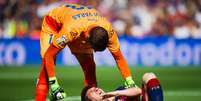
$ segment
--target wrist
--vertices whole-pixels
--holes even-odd
[[[115,96],[120,96],[120,91],[118,90],[116,91],[115,92]]]
[[[133,80],[131,76],[127,77],[125,80],[125,84],[126,88],[134,87],[135,86],[135,82]]]
[[[59,86],[58,82],[56,77],[50,77],[49,79],[49,83],[50,87],[53,91],[57,89]]]
[[[127,76],[125,80],[128,81],[133,80],[132,77],[133,76],[128,76],[128,78]]]

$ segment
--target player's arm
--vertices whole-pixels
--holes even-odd
[[[113,29],[111,32],[110,30],[109,38],[108,49],[109,49],[117,64],[119,70],[126,81],[125,84],[127,87],[135,86],[135,84],[133,80],[132,79],[131,73],[127,62],[126,61],[120,49],[120,43],[119,43],[117,35]]]
[[[46,17],[45,15],[45,22],[46,22],[48,26],[47,28],[49,28],[55,32],[54,36],[50,40],[51,44],[50,45],[46,51],[43,59],[43,63],[45,66],[43,67],[46,67],[47,73],[49,78],[55,77],[55,69],[54,71],[55,63],[56,56],[61,50],[62,49],[63,49],[67,43],[67,38],[64,34],[63,36],[64,31],[64,27],[60,28],[61,27],[61,23],[59,23],[60,19],[58,18],[60,17],[58,12],[58,8],[53,9]],[[59,15],[57,16],[55,18],[55,15]]]
[[[118,68],[126,81],[125,82],[126,87],[129,87],[127,88],[134,86],[135,86],[135,84],[132,78],[130,70],[128,64],[125,59],[120,49],[116,52],[112,52],[112,54],[118,66]]]
[[[137,87],[134,87],[130,88],[122,90],[118,90],[110,92],[108,92],[104,94],[103,95],[103,99],[110,98],[110,97],[123,96],[132,97],[140,95],[142,91],[141,90],[141,89]]]
[[[130,76],[131,76],[131,71],[130,73],[129,67],[120,49],[118,51],[114,52],[112,52],[112,55],[114,58],[121,73],[125,79]]]
[[[43,28],[54,33],[53,40],[50,39],[51,44],[50,45],[46,51],[43,57],[42,63],[42,67],[45,68],[45,73],[47,74],[46,76],[48,83],[50,98],[53,100],[57,100],[65,98],[66,95],[64,91],[60,86],[57,79],[55,75],[55,62],[57,54],[64,48],[66,44],[65,37],[60,36],[64,33],[60,33],[63,28],[62,26],[63,24],[63,19],[61,18],[65,17],[63,13],[62,14],[59,12],[64,12],[61,7],[56,7],[48,13],[49,14],[45,16],[44,21],[48,26],[43,26]],[[60,47],[61,46],[63,47]]]
[[[49,78],[55,77],[55,72],[54,68],[55,66],[55,62],[56,56],[62,48],[58,47],[60,45],[57,45],[56,41],[60,36],[60,34],[59,34],[61,30],[62,26],[62,20],[63,16],[60,14],[61,10],[60,11],[61,7],[57,7],[53,9],[44,17],[44,23],[48,26],[43,26],[43,28],[49,31],[52,31],[49,33],[55,33],[53,37],[50,40],[51,43],[49,47],[46,51],[42,62],[44,62],[43,64],[45,65],[47,72]]]
[[[47,71],[48,78],[48,82],[51,94],[51,98],[52,100],[57,99],[62,99],[66,97],[66,93],[65,95],[63,88],[60,87],[56,78],[55,73],[55,62],[56,56],[61,50],[61,48],[58,48],[56,47],[52,44],[51,43],[45,54],[42,62],[42,66],[44,66],[46,71]]]
[[[42,62],[44,62],[41,64],[44,64],[46,68],[49,79],[50,78],[55,76],[55,71],[54,73],[55,69],[54,71],[55,66],[55,62],[56,56],[60,51],[61,49],[56,47],[52,44],[51,43],[45,54]]]
[[[66,95],[62,87],[60,87],[60,86],[57,79],[55,75],[55,60],[57,55],[66,45],[68,41],[67,36],[62,34],[62,33],[55,35],[52,41],[52,42],[46,52],[44,56],[43,62],[44,66],[46,69],[48,77],[49,88],[52,99],[57,100],[62,99],[66,97]]]

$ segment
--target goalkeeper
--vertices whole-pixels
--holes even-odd
[[[125,80],[125,84],[129,87],[134,86],[135,84],[131,76],[131,72],[130,71],[127,63],[120,49],[120,46],[117,35],[113,29],[111,23],[106,20],[107,19],[103,17],[93,8],[75,4],[64,4],[60,6],[55,8],[48,13],[44,18],[40,35],[40,45],[42,61],[41,69],[40,73],[39,80],[36,87],[36,98],[35,96],[36,101],[45,101],[47,95],[49,90],[50,96],[55,100],[65,99],[66,95],[64,91],[58,82],[55,72],[55,62],[57,54],[67,45],[70,49],[72,54],[76,57],[82,68],[84,75],[84,87],[93,86],[97,86],[96,73],[96,65],[95,65],[93,52],[103,51],[108,48],[115,60],[117,64],[119,70]]]

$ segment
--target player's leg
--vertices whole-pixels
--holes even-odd
[[[82,91],[82,95],[80,96],[84,96],[84,93],[85,89],[89,89],[91,87],[95,87],[97,86],[96,75],[96,68],[95,63],[93,58],[93,54],[86,54],[78,53],[74,53],[74,54],[79,62],[82,68],[84,75],[84,86],[85,86]],[[85,101],[83,97],[82,100],[83,101]]]
[[[154,73],[145,73],[143,76],[142,81],[143,79],[143,87],[144,85],[142,92],[144,96],[143,97],[143,101],[163,101],[163,91],[159,81]]]
[[[47,72],[45,68],[45,64],[43,63],[45,63],[43,60],[41,67],[41,69],[38,81],[37,80],[36,91],[36,101],[45,101],[46,98],[48,94],[48,79]],[[40,34],[40,50],[42,61],[45,53],[45,52],[49,46],[49,41],[51,37],[50,35],[44,32],[44,30],[42,30]]]
[[[36,91],[36,96],[35,100],[38,101],[45,101],[48,94],[48,85],[47,80],[48,82],[47,74],[45,69],[43,65],[41,68],[41,70],[40,75],[38,81],[37,80]]]
[[[81,66],[84,74],[85,79],[84,77],[84,82],[85,86],[95,86],[97,85],[96,78],[96,68],[95,63],[93,58],[93,54],[88,54],[77,53],[73,54],[75,55]]]

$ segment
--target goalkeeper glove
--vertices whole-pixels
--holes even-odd
[[[135,87],[136,87],[135,83],[130,75],[128,78],[127,76],[125,83],[124,83],[126,87],[126,88]]]
[[[66,97],[66,93],[64,91],[62,87],[60,87],[56,78],[57,77],[51,77],[53,78],[49,78],[49,92],[50,100],[52,101],[56,101],[64,99]]]

